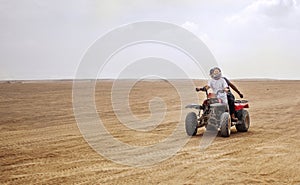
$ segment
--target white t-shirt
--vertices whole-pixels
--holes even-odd
[[[226,79],[221,78],[217,80],[213,79],[212,79],[208,81],[208,85],[213,91],[215,95],[216,93],[217,98],[220,98],[223,102],[227,104],[228,103],[227,96],[226,92],[217,92],[219,91],[223,91],[226,87],[227,89],[228,85],[225,80]]]

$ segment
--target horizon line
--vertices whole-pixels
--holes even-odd
[[[150,78],[145,79],[133,78],[123,78],[119,79],[115,78],[101,78],[97,79],[87,78],[78,79],[70,78],[65,78],[63,79],[27,79],[7,80],[0,80],[0,83],[5,83],[5,82],[9,83],[18,82],[32,82],[36,81],[40,82],[47,81],[96,81],[94,80],[99,81],[103,80],[106,81],[125,80],[131,80],[150,81],[159,81],[178,80],[209,80],[206,78],[190,78],[192,79],[184,78],[168,78],[164,79]],[[252,78],[230,78],[230,80],[245,81],[282,81],[300,81],[300,79],[296,79],[278,78],[265,78],[256,77]]]

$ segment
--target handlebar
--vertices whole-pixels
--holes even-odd
[[[200,88],[196,88],[197,93],[198,92],[201,91],[206,92],[206,96],[208,96],[208,92],[206,88],[204,87]]]
[[[196,88],[197,93],[198,92],[201,91],[206,92],[207,97],[208,95],[208,90],[204,87],[200,88]],[[224,90],[218,90],[216,93],[216,95],[220,93],[224,93],[226,91]]]

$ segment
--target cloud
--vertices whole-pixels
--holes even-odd
[[[207,33],[205,33],[201,31],[200,32],[200,27],[199,25],[195,23],[190,21],[187,21],[181,25],[184,28],[189,31],[193,33],[198,37],[205,43],[207,44],[212,42]]]
[[[295,10],[297,8],[297,4],[295,0],[259,0],[261,1],[256,1],[248,7],[247,7],[245,11],[248,12],[252,12],[260,14],[267,16],[274,17],[279,16],[283,16],[288,14]]]
[[[254,2],[241,11],[236,14],[226,17],[225,21],[230,24],[251,25],[253,26],[258,25],[268,26],[270,28],[280,28],[287,27],[292,28],[296,26],[297,29],[299,29],[299,24],[294,23],[299,23],[300,17],[300,8],[296,1],[297,0],[259,0]]]
[[[223,32],[216,38],[218,45],[216,45],[216,51],[217,57],[224,65],[224,69],[230,73],[235,74],[235,69],[231,66],[238,66],[243,62],[243,68],[247,69],[247,73],[251,76],[255,76],[264,77],[262,76],[285,78],[299,78],[298,72],[295,71],[299,66],[299,55],[297,49],[298,44],[300,41],[300,10],[299,3],[294,0],[259,0],[252,2],[239,11],[230,14],[224,18],[224,24],[220,30]],[[259,68],[271,68],[267,71],[257,70]]]
[[[194,33],[197,33],[199,31],[199,27],[196,23],[188,21],[185,22],[185,23],[181,25],[182,27]]]

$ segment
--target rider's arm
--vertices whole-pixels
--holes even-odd
[[[223,90],[227,93],[229,92],[229,88],[228,83],[229,81],[225,78],[221,79],[223,80],[223,84],[224,88]]]
[[[243,95],[238,89],[235,85],[228,80],[227,81],[228,85],[237,93],[238,93],[241,98],[243,98]]]
[[[210,86],[208,85],[206,85],[202,88],[206,88],[204,89],[209,90],[210,88]]]

